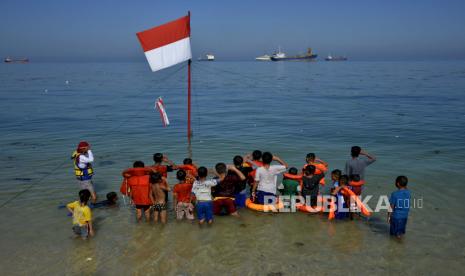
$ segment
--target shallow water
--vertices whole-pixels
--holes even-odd
[[[462,202],[465,194],[460,181],[465,177],[465,62],[394,62],[284,63],[229,62],[197,63],[193,62],[193,141],[190,149],[186,142],[186,67],[175,67],[153,74],[145,63],[104,63],[0,64],[0,163],[1,244],[0,261],[3,274],[105,274],[210,275],[214,274],[251,275],[407,273],[412,274],[455,274],[465,268],[464,208]],[[79,140],[90,140],[97,159],[94,183],[100,197],[119,188],[121,171],[139,159],[149,163],[154,152],[162,151],[178,163],[191,152],[196,163],[212,167],[218,161],[230,162],[234,154],[243,154],[257,148],[278,154],[292,166],[301,167],[307,152],[314,152],[330,164],[330,169],[343,168],[350,146],[357,144],[378,157],[378,161],[367,169],[367,184],[364,193],[379,196],[394,191],[394,178],[401,173],[408,176],[414,197],[423,200],[423,208],[411,210],[406,238],[401,242],[390,239],[384,212],[375,214],[371,219],[329,223],[323,216],[298,213],[270,215],[240,209],[242,218],[218,217],[212,227],[199,228],[186,222],[174,222],[174,213],[170,210],[170,221],[165,227],[135,223],[133,211],[121,202],[120,209],[94,210],[97,237],[85,242],[72,239],[70,219],[59,205],[74,200],[78,191],[73,175],[70,154]],[[152,104],[158,96],[163,96],[172,125],[164,129]]]

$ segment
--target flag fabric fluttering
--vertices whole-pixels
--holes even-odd
[[[164,103],[161,97],[160,97],[156,100],[155,104],[155,108],[158,109],[159,112],[161,117],[162,122],[164,127],[166,127],[170,124],[165,108]]]
[[[137,33],[137,36],[140,42],[152,71],[154,72],[188,60],[192,58],[190,42],[190,15],[188,15],[178,19],[142,32]]]

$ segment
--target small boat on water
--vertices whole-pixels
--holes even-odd
[[[324,59],[327,61],[347,61],[347,57],[343,56],[335,56],[329,55]]]
[[[6,57],[4,60],[5,63],[28,63],[29,61],[29,59],[27,58],[14,59],[9,57]]]
[[[317,55],[312,53],[312,49],[308,47],[307,52],[305,55],[287,56],[286,55],[283,51],[282,53],[280,48],[277,53],[274,54],[269,58],[273,61],[312,61],[316,59],[317,57]]]
[[[260,61],[269,61],[271,60],[271,56],[266,54],[255,58],[255,60]]]
[[[213,61],[215,60],[215,56],[212,54],[206,54],[204,58],[200,57],[199,58],[198,60],[201,61]]]

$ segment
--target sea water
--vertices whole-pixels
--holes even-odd
[[[453,274],[463,271],[465,259],[464,217],[465,139],[465,61],[441,62],[193,62],[192,116],[193,136],[190,147],[186,138],[187,110],[187,66],[183,64],[153,74],[146,63],[42,63],[0,65],[0,202],[1,206],[0,241],[0,261],[2,274],[102,274],[215,275],[220,274],[242,275],[365,274],[372,273]],[[118,191],[121,180],[121,171],[139,159],[150,165],[153,152],[162,152],[177,163],[191,155],[196,163],[212,168],[217,162],[231,163],[233,156],[246,154],[256,149],[274,152],[291,165],[300,169],[309,151],[328,162],[331,170],[344,168],[351,146],[358,145],[378,158],[377,162],[367,168],[364,195],[388,195],[395,190],[394,181],[397,175],[409,176],[409,188],[420,206],[411,210],[405,238],[400,242],[389,237],[385,211],[373,214],[371,218],[329,222],[325,216],[300,213],[267,214],[241,209],[241,218],[216,217],[213,226],[201,228],[186,221],[176,222],[170,200],[169,223],[164,226],[135,222],[134,210],[125,204],[120,196],[120,208],[94,210],[95,237],[87,241],[74,240],[67,211],[57,207],[77,199],[78,186],[73,176],[71,154],[80,140],[90,141],[96,159],[94,183],[100,200],[110,191]],[[153,104],[158,96],[163,97],[171,125],[165,129]],[[170,175],[170,185],[175,184],[174,176]]]

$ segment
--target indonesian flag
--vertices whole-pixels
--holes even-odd
[[[161,119],[163,123],[163,126],[166,127],[170,124],[165,108],[163,101],[161,97],[160,97],[156,100],[155,104],[155,108],[158,109],[159,113],[160,113]]]
[[[145,53],[146,57],[153,72],[166,68],[181,62],[189,60],[192,57],[190,43],[190,15],[188,15],[165,24],[137,33],[138,38]]]

